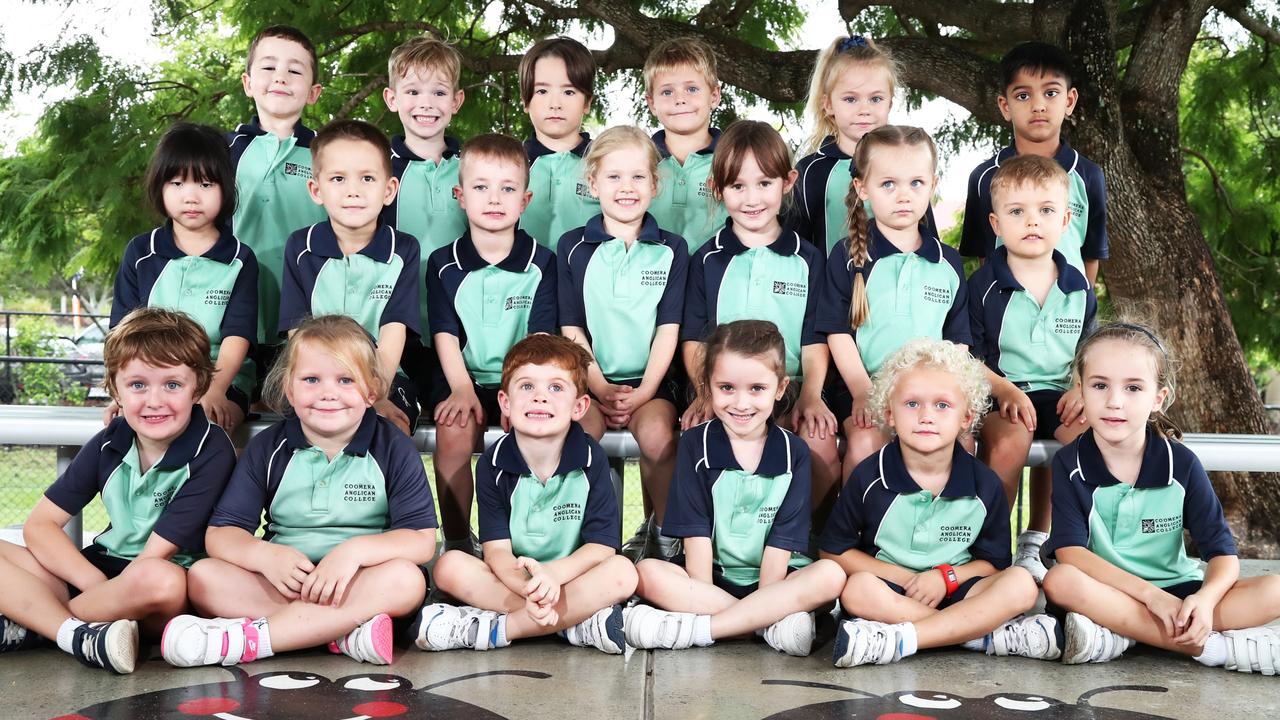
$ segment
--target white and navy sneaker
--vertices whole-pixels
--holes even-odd
[[[902,656],[902,647],[899,635],[900,626],[867,620],[856,619],[842,622],[838,627],[834,645],[833,659],[835,667],[849,667],[866,664],[888,664],[900,660]]]
[[[1025,569],[1031,574],[1037,585],[1041,585],[1048,571],[1041,556],[1041,547],[1048,537],[1047,533],[1027,530],[1021,533],[1017,539],[1017,547],[1012,565]]]
[[[771,648],[792,656],[804,657],[810,654],[816,630],[814,613],[810,612],[797,612],[788,615],[764,629],[762,635],[765,641]]]
[[[614,605],[600,610],[585,620],[558,633],[572,645],[580,647],[593,647],[608,654],[622,654],[625,643],[623,608],[619,605]]]
[[[627,643],[638,649],[686,649],[693,645],[695,615],[691,613],[680,613],[664,611],[645,604],[638,604],[624,611],[624,632]]]
[[[393,630],[391,618],[384,612],[361,624],[348,634],[330,643],[329,648],[330,652],[336,654],[344,654],[357,661],[380,665],[391,664],[393,657]]]
[[[166,625],[162,636],[161,647],[163,658],[172,665],[180,667],[191,667],[218,664],[228,666],[255,660],[259,653],[259,635],[257,626],[246,618],[219,618],[207,619],[189,615],[179,615],[170,620]]]
[[[75,658],[87,666],[107,669],[118,674],[129,674],[135,670],[138,650],[138,626],[135,620],[118,620],[107,623],[85,623],[75,629],[72,642],[72,653]]]
[[[456,606],[439,603],[425,606],[410,629],[415,645],[422,650],[439,651],[462,649],[489,650],[496,646],[495,633],[500,613],[467,606]]]
[[[0,614],[0,653],[24,650],[38,646],[44,638],[35,633],[30,631],[16,622]]]
[[[1060,625],[1054,617],[1046,614],[1037,614],[1029,617],[1018,617],[999,626],[989,635],[985,650],[988,654],[998,656],[1018,656],[1044,660],[1058,660],[1062,655],[1061,635]]]
[[[1126,650],[1136,644],[1133,640],[1112,631],[1094,622],[1082,614],[1071,612],[1066,615],[1064,631],[1065,641],[1061,658],[1064,664],[1077,664],[1106,662],[1117,658]]]
[[[1222,632],[1226,641],[1227,657],[1224,668],[1244,673],[1258,672],[1264,675],[1275,676],[1280,670],[1280,628],[1269,626],[1236,630]]]

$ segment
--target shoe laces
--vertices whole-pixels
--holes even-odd
[[[73,637],[73,645],[79,648],[78,658],[87,665],[106,668],[105,660],[99,657],[97,647],[97,641],[100,634],[105,631],[107,625],[88,624],[86,623],[76,628]]]
[[[20,645],[26,638],[28,632],[26,628],[18,624],[7,618],[0,616],[0,629],[2,629],[2,637],[0,637],[0,645],[7,647]]]
[[[887,651],[892,651],[892,646],[896,641],[896,633],[887,625],[876,623],[861,623],[861,630],[867,638],[866,648],[862,658],[863,662],[871,661],[879,663]]]

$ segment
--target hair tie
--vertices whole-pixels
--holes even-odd
[[[869,46],[868,40],[864,37],[860,35],[853,35],[842,40],[838,47],[839,52],[848,52],[856,48]]]

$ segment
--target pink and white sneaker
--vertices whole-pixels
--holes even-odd
[[[390,664],[393,659],[393,623],[389,615],[382,613],[363,623],[348,634],[330,643],[328,648],[331,653],[344,654],[357,661],[380,665]]]
[[[180,667],[190,667],[219,664],[227,666],[254,661],[259,655],[259,630],[256,622],[243,618],[227,619],[223,618],[207,619],[189,615],[180,615],[170,620],[163,631],[161,646],[163,658],[172,665]]]

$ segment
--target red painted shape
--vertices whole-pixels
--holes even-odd
[[[352,708],[353,712],[359,715],[364,715],[373,718],[393,717],[407,712],[407,707],[399,703],[383,701],[374,701],[357,705]]]
[[[217,697],[206,697],[183,702],[178,705],[177,710],[185,715],[206,716],[233,711],[240,707],[240,702],[230,698]]]
[[[77,713],[73,713],[56,717],[50,720],[91,720],[84,716]]]

